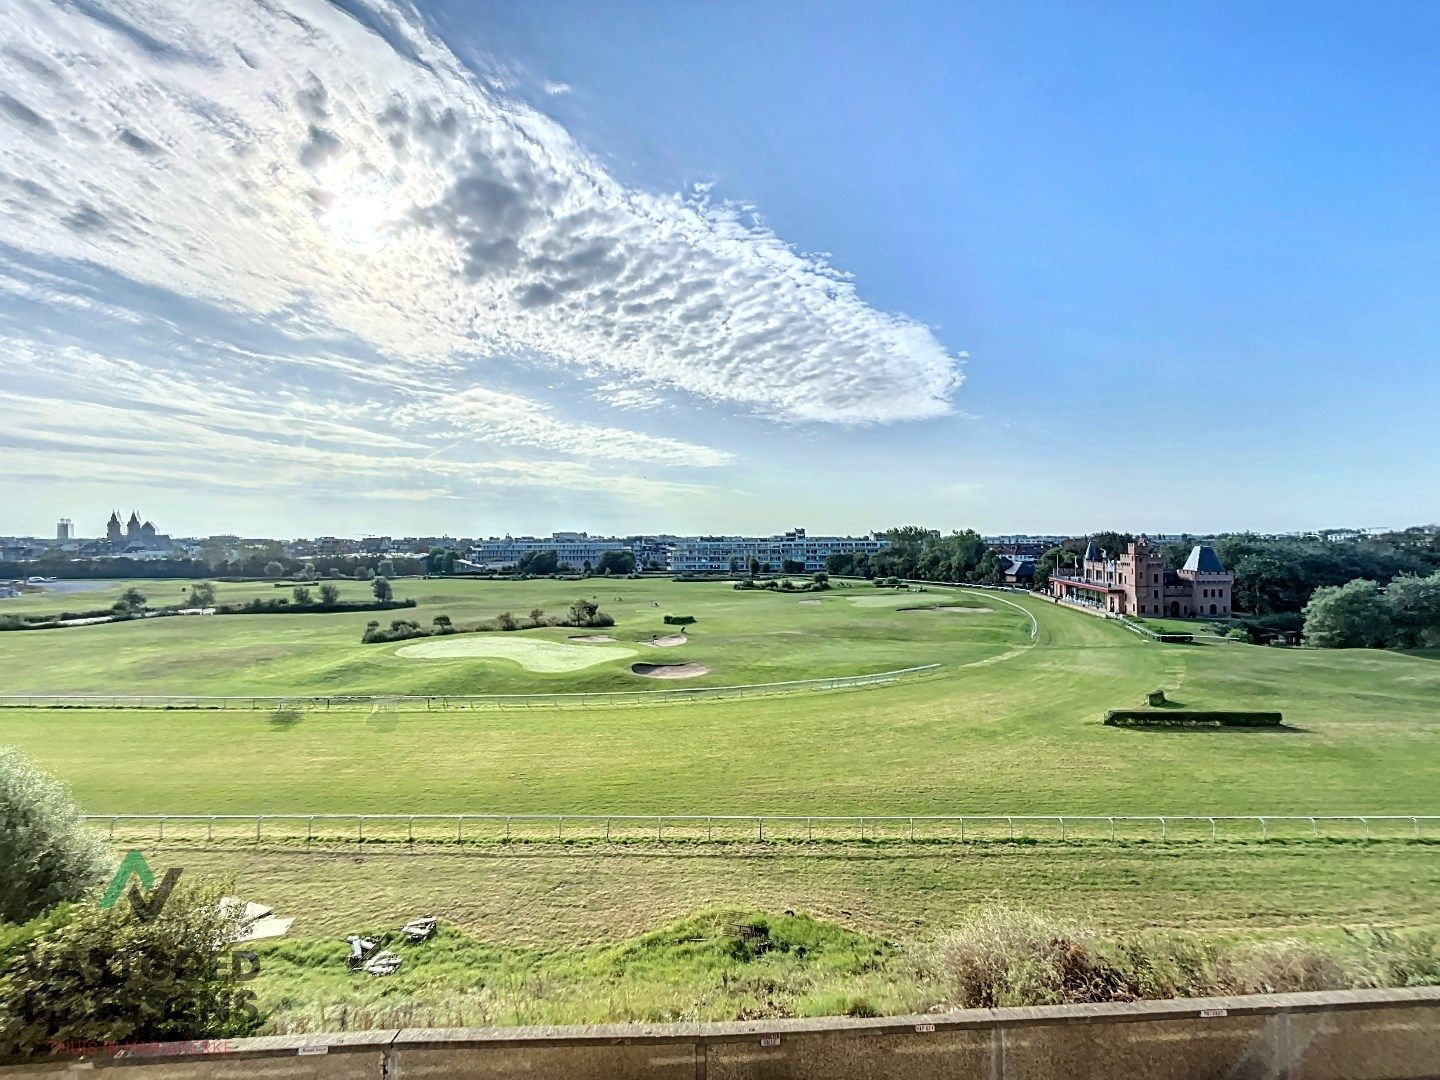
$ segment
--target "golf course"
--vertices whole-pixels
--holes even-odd
[[[759,841],[750,825],[699,844],[696,837],[605,842],[596,821],[558,834],[549,821],[504,841],[477,828],[458,844],[438,827],[411,843],[404,823],[304,842],[304,815],[1122,815],[1440,815],[1440,660],[1420,653],[1259,647],[1224,638],[1195,623],[1193,644],[1163,644],[1091,615],[1021,592],[932,586],[892,590],[853,580],[816,593],[734,589],[729,582],[397,579],[394,594],[417,605],[393,612],[183,616],[3,634],[0,673],[7,694],[294,697],[284,707],[3,707],[4,739],[56,775],[90,815],[299,815],[302,832],[255,837],[253,826],[122,820],[113,844],[143,848],[153,863],[213,876],[297,919],[289,938],[263,946],[262,996],[288,1031],[337,1026],[323,1002],[354,1004],[356,989],[331,971],[344,933],[393,926],[420,912],[441,917],[446,951],[365,992],[377,1019],[439,1000],[483,969],[514,993],[400,1019],[505,1023],[737,1015],[739,994],[705,997],[715,972],[696,967],[688,945],[754,914],[794,910],[816,917],[852,960],[878,940],[921,944],[991,900],[1092,920],[1110,930],[1168,929],[1180,934],[1333,936],[1352,925],[1415,929],[1432,925],[1440,871],[1440,822],[1364,836],[1358,824],[1312,839],[1308,829],[1160,835],[1155,827],[1008,839],[1002,829],[913,845],[896,831]],[[857,962],[823,974],[786,969],[781,1004],[761,994],[753,1009],[778,1015],[839,1011],[852,990],[881,1010],[924,1004],[896,967]],[[484,621],[505,612],[562,612],[579,597],[594,601],[615,625],[460,633],[362,645],[369,619]],[[1126,730],[1103,725],[1105,710],[1140,707],[1154,689],[1186,708],[1280,710],[1285,724],[1275,729]],[[529,698],[523,707],[413,700],[382,708],[318,706],[305,696],[583,695],[661,691],[652,703],[606,705],[587,698]],[[159,603],[182,600],[189,582],[109,582],[82,595],[27,594],[6,611],[104,608],[133,585]],[[931,666],[933,670],[880,686],[765,691],[765,685]],[[267,581],[217,585],[218,604],[288,594]],[[759,687],[754,696],[676,700],[665,694],[687,687]],[[705,674],[654,682],[634,667],[686,665]],[[341,600],[368,598],[368,583],[341,582]],[[616,964],[632,989],[610,994]]]

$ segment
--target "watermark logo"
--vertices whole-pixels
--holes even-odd
[[[98,905],[104,909],[112,908],[124,893],[141,923],[148,923],[159,915],[182,873],[182,868],[171,868],[166,871],[157,887],[155,883],[155,876],[141,851],[131,850],[126,853]],[[131,883],[132,878],[139,878],[139,886]],[[149,893],[148,899],[141,887]]]

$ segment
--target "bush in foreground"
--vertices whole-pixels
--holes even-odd
[[[0,748],[0,879],[0,921],[20,923],[31,919],[58,903],[78,899],[104,878],[109,859],[103,844],[85,828],[78,809],[64,787],[14,748]]]
[[[254,954],[231,954],[239,933],[238,914],[221,912],[219,887],[180,882],[153,920],[141,923],[127,902],[106,909],[90,904],[62,907],[8,940],[0,982],[0,1059],[26,1059],[60,1044],[81,1045],[238,1037],[252,1034],[263,1022],[244,983],[257,968]]]

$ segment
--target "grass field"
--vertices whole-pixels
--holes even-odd
[[[299,713],[9,708],[0,711],[5,738],[59,775],[90,813],[510,813],[891,814],[998,813],[1235,814],[1440,813],[1440,661],[1433,655],[1260,648],[1199,634],[1194,645],[1162,645],[1035,597],[940,589],[891,595],[857,585],[812,597],[739,591],[714,582],[398,582],[421,603],[406,617],[462,619],[563,608],[578,595],[594,596],[617,620],[612,643],[572,643],[573,627],[424,641],[496,643],[512,656],[406,657],[403,644],[361,646],[365,614],[185,618],[0,636],[0,678],[8,690],[225,693],[467,693],[665,688],[630,674],[635,661],[703,663],[713,674],[684,684],[717,685],[854,674],[937,662],[936,676],[894,686],[748,700],[512,710]],[[1433,927],[1440,844],[1379,842],[965,844],[942,846],[832,844],[616,845],[333,846],[309,852],[225,844],[146,846],[159,862],[232,877],[241,892],[296,916],[295,940],[279,947],[263,983],[289,1024],[333,1024],[306,1011],[360,993],[326,967],[337,933],[393,926],[414,914],[436,913],[478,953],[433,974],[429,989],[466,987],[468,964],[519,990],[471,1018],[586,1019],[836,1010],[853,984],[881,1008],[916,1004],[895,968],[877,985],[865,964],[814,976],[788,968],[784,1002],[715,987],[710,967],[656,970],[618,997],[595,996],[612,971],[596,958],[703,911],[809,911],[852,935],[837,954],[852,957],[872,940],[922,942],[986,900],[1026,903],[1124,929],[1156,926],[1223,935],[1290,932],[1324,936],[1348,924]],[[1105,709],[1138,706],[1154,688],[1191,708],[1281,709],[1286,730],[1128,731],[1101,726]],[[683,646],[653,648],[665,613],[697,617]],[[536,978],[558,1004],[550,1012],[518,1009]],[[221,587],[222,600],[276,592],[262,583]],[[569,659],[592,648],[600,661],[577,669]],[[961,605],[965,613],[901,609]]]

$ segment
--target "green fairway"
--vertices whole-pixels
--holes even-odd
[[[699,663],[711,673],[684,681],[687,686],[735,685],[863,674],[936,663],[951,667],[996,658],[1029,641],[1029,620],[1020,611],[956,593],[884,591],[859,583],[820,594],[820,603],[802,603],[794,594],[734,590],[729,584],[617,579],[498,581],[403,579],[395,583],[396,598],[414,597],[418,607],[387,612],[233,615],[161,619],[8,634],[0,642],[0,683],[9,692],[165,693],[219,695],[531,693],[654,689],[654,683],[631,672],[635,659],[668,664]],[[401,617],[427,625],[439,614],[460,622],[537,609],[559,615],[582,596],[597,603],[617,624],[596,632],[616,639],[613,647],[570,641],[592,631],[570,627],[466,635],[423,641],[417,654],[458,653],[418,662],[415,643],[360,644],[367,620]],[[218,585],[220,603],[289,594],[263,582]],[[177,582],[127,582],[85,597],[118,597],[121,586],[133,584],[152,598],[180,598],[184,588]],[[675,634],[662,620],[668,614],[696,616],[682,645],[661,649],[651,642]],[[953,618],[903,608],[942,603],[969,606],[973,617]],[[369,598],[368,583],[340,582],[342,600]],[[556,660],[538,667],[516,661],[522,655]]]
[[[589,586],[616,618],[616,643],[569,644],[574,628],[472,636],[478,641],[550,643],[565,650],[626,648],[641,653],[573,671],[534,672],[498,656],[419,660],[395,654],[403,645],[361,646],[357,615],[231,616],[6,634],[0,670],[9,688],[147,691],[496,692],[664,687],[630,674],[632,661],[703,662],[716,673],[682,685],[767,681],[940,663],[940,673],[920,682],[826,694],[611,708],[412,712],[310,712],[278,719],[263,711],[6,710],[0,717],[10,740],[58,773],[90,811],[155,813],[504,812],[895,814],[982,813],[1440,813],[1440,663],[1391,652],[1276,649],[1202,640],[1189,646],[1157,644],[1091,616],[1029,597],[963,591],[888,594],[836,589],[814,606],[783,594],[737,592],[722,584],[624,581]],[[1126,731],[1100,726],[1105,709],[1140,705],[1146,692],[1161,687],[1187,707],[1280,709],[1289,728],[1282,731]],[[417,612],[462,616],[560,605],[578,590],[574,582],[416,582],[403,583],[424,602]],[[651,648],[664,612],[697,616],[685,646]],[[899,608],[938,601],[994,609],[960,617]],[[1029,619],[1007,600],[1035,613],[1040,631],[1032,645]]]

